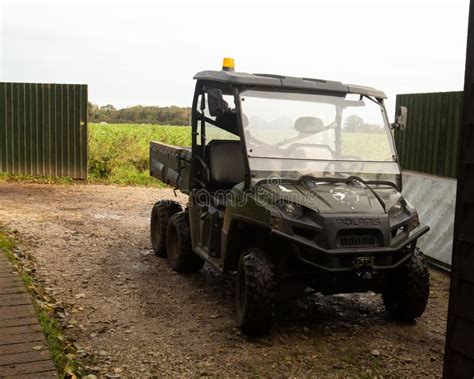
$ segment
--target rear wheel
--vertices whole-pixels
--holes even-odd
[[[166,257],[166,237],[168,221],[172,215],[182,211],[182,207],[178,202],[171,200],[159,200],[152,208],[150,224],[150,234],[153,250],[157,256]]]
[[[277,292],[276,278],[273,266],[265,253],[261,249],[255,248],[249,248],[244,251],[240,259],[238,267],[236,289],[236,307],[238,323],[243,333],[252,335],[261,334],[268,332],[273,323],[276,308]]]
[[[395,319],[406,322],[410,322],[421,316],[425,310],[429,296],[429,273],[427,267],[425,258],[421,250],[416,249],[408,262],[392,273],[391,273],[385,289],[383,293],[383,298],[384,304],[389,314]]]
[[[180,212],[173,215],[170,219],[168,223],[166,239],[168,258],[168,260],[174,271],[181,273],[191,273],[199,271],[203,266],[205,262],[202,258],[195,254],[192,250],[191,240],[189,224],[189,216],[188,212]]]

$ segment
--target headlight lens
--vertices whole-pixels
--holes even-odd
[[[404,212],[405,208],[405,204],[402,198],[397,203],[388,210],[388,213],[389,217],[393,218],[397,217]]]
[[[300,205],[295,203],[289,202],[283,201],[285,202],[279,202],[277,205],[279,209],[283,211],[286,215],[294,218],[298,218],[302,216],[303,214],[303,207]]]

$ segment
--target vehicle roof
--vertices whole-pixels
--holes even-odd
[[[371,87],[340,83],[342,82],[308,78],[303,78],[269,74],[254,74],[232,71],[219,71],[205,70],[197,73],[193,78],[199,80],[205,80],[226,83],[233,85],[244,85],[283,88],[281,89],[306,91],[311,92],[327,92],[348,94],[349,93],[371,96],[378,98],[387,98],[384,92]]]

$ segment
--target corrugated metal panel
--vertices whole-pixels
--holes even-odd
[[[398,95],[396,100],[397,106],[406,106],[408,110],[408,119],[406,131],[395,131],[395,137],[396,143],[401,165],[403,169],[450,177],[456,177],[457,148],[457,142],[462,104],[462,92],[441,92],[437,93],[405,94]]]
[[[403,189],[402,193],[416,208],[420,219],[422,223],[430,226],[430,232],[421,237],[417,242],[417,246],[421,248],[425,255],[429,258],[430,262],[447,269],[451,267],[453,232],[457,182],[454,178],[435,176],[417,172],[407,171],[403,171]]]
[[[39,176],[66,176],[76,179],[87,179],[87,85],[65,84],[7,83],[0,83],[0,172]]]
[[[464,94],[464,105],[461,124],[459,149],[458,182],[454,232],[450,295],[445,355],[444,377],[449,378],[474,378],[474,232],[474,94],[474,1],[471,1],[468,34]]]

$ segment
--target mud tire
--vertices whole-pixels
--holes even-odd
[[[154,204],[151,214],[150,225],[150,237],[154,253],[160,257],[167,257],[166,246],[166,237],[168,222],[172,215],[182,211],[182,207],[178,202],[171,200],[160,200]]]
[[[408,261],[401,267],[391,274],[382,295],[384,304],[390,316],[397,320],[405,322],[412,322],[424,313],[428,301],[430,284],[428,271],[425,258],[421,250],[416,249]]]
[[[267,333],[273,325],[277,302],[277,285],[274,267],[263,250],[256,248],[249,248],[244,250],[240,258],[238,266],[236,289],[236,308],[238,324],[243,333],[249,335],[259,335]]]
[[[204,265],[204,260],[193,252],[192,248],[189,221],[189,216],[188,212],[180,212],[173,215],[169,220],[167,230],[166,242],[167,244],[168,260],[173,270],[179,273],[191,273],[198,272]]]

